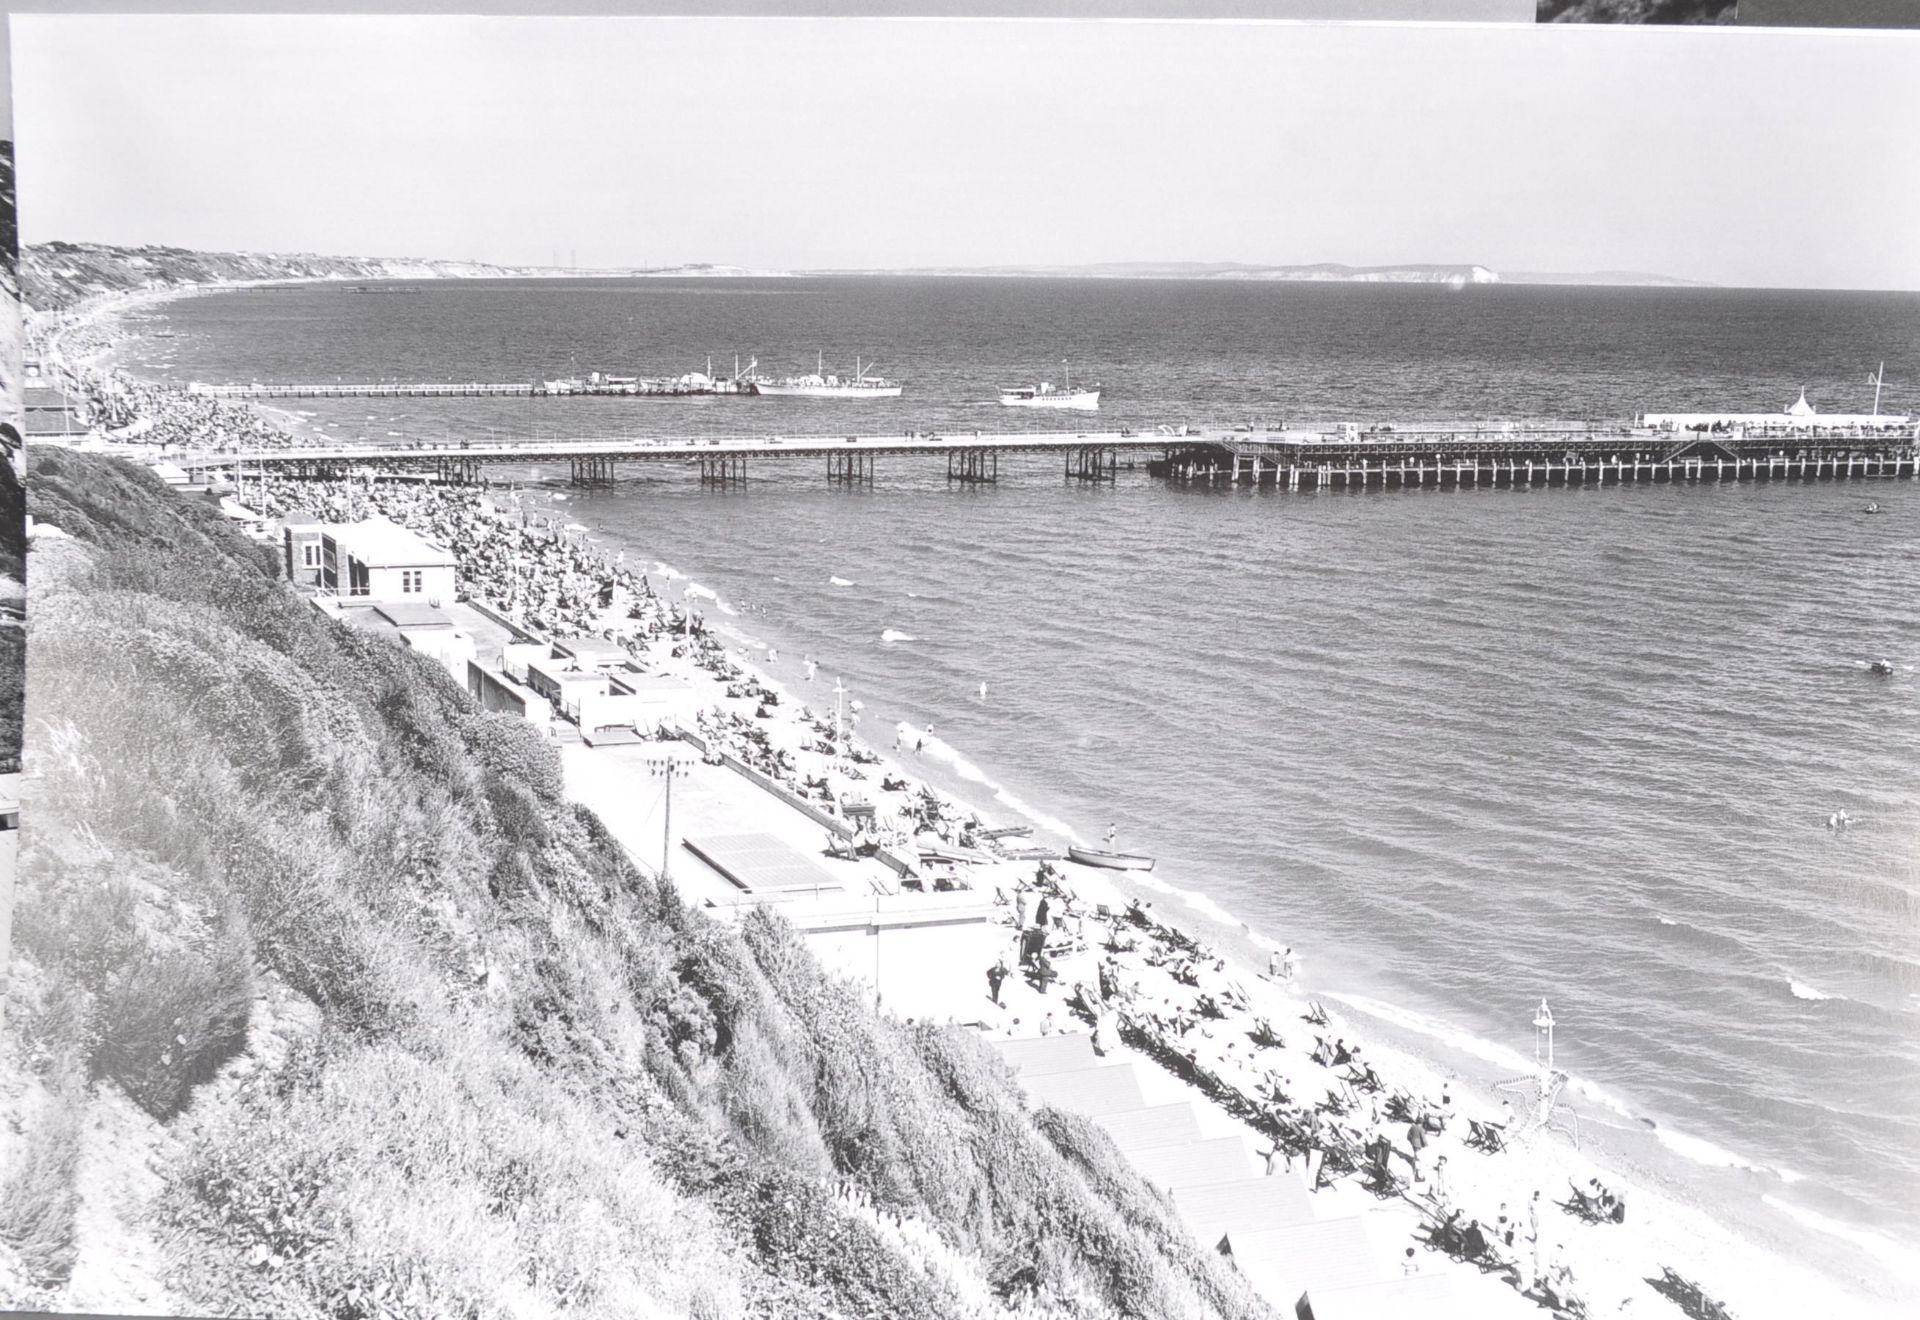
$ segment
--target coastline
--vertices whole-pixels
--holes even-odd
[[[1651,1255],[1639,1256],[1629,1265],[1623,1242],[1652,1249],[1670,1240],[1674,1255],[1657,1263],[1672,1263],[1684,1273],[1699,1276],[1710,1292],[1727,1300],[1735,1314],[1750,1316],[1784,1312],[1790,1307],[1800,1314],[1831,1303],[1827,1283],[1799,1267],[1776,1260],[1773,1272],[1759,1267],[1763,1251],[1775,1252],[1789,1244],[1746,1244],[1720,1226],[1706,1209],[1666,1201],[1659,1192],[1633,1185],[1635,1211],[1620,1240],[1585,1244],[1574,1265],[1580,1280],[1626,1278],[1634,1270],[1642,1277],[1658,1268]],[[1202,937],[1226,951],[1249,994],[1283,1022],[1288,1008],[1297,1020],[1299,1003],[1294,996],[1277,995],[1256,976],[1260,938],[1251,934],[1245,947],[1232,947],[1231,935],[1217,940],[1211,932]],[[1450,1076],[1436,1065],[1408,1053],[1402,1058],[1371,1035],[1365,1037],[1368,1058],[1388,1061],[1382,1069],[1417,1094],[1434,1095]],[[1618,1183],[1621,1173],[1592,1164],[1586,1157],[1553,1145],[1541,1151],[1531,1181],[1551,1194],[1563,1186],[1561,1175],[1583,1181],[1597,1171],[1606,1181]],[[1083,877],[1076,867],[1073,887],[1090,894],[1107,885],[1120,901],[1149,892],[1158,905],[1155,916],[1164,921],[1166,904],[1178,894],[1158,882],[1141,889],[1114,884],[1110,877]],[[89,321],[185,294],[185,290],[166,290],[131,299],[125,307],[96,307],[88,310]],[[1463,1198],[1493,1196],[1508,1182],[1491,1176],[1484,1182],[1463,1173],[1455,1180]],[[785,691],[777,674],[764,673],[756,657],[729,653],[729,660],[776,690]],[[735,635],[750,651],[755,642],[744,620],[733,618],[715,624],[719,631]],[[887,763],[889,769],[904,772],[909,779],[928,777],[923,766]],[[942,793],[972,807],[965,786],[955,789],[942,785]],[[969,777],[937,756],[934,763],[963,781]],[[1646,1222],[1652,1219],[1670,1231],[1655,1237]],[[971,1005],[976,987],[969,986],[963,1002]],[[1336,1013],[1337,1030],[1352,1032]],[[1566,1221],[1567,1237],[1573,1238],[1577,1226]],[[1185,926],[1189,920],[1182,915],[1174,924]],[[997,814],[1003,804],[988,804]],[[964,755],[956,749],[949,749],[957,759]],[[1290,1040],[1299,1030],[1286,1031]]]

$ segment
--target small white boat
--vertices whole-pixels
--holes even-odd
[[[1065,388],[1057,389],[1049,382],[1043,382],[1033,387],[1020,387],[1002,390],[999,395],[1001,405],[1097,411],[1100,392],[1099,388],[1075,390],[1071,387],[1070,366],[1067,371]]]
[[[1079,864],[1098,868],[1131,871],[1152,871],[1156,861],[1150,856],[1122,853],[1073,845],[1069,845],[1067,852],[1070,860]]]

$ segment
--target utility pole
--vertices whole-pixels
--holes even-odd
[[[669,868],[671,849],[671,807],[672,785],[675,779],[685,775],[690,769],[689,763],[669,750],[648,757],[647,762],[651,775],[665,780],[665,810],[663,830],[662,861],[658,877],[663,881],[671,880]]]

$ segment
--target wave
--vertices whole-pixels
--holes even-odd
[[[898,630],[889,628],[883,631],[881,638],[882,642],[892,643],[911,642],[919,640],[914,636]]]
[[[1674,919],[1664,916],[1659,916],[1657,919],[1661,925],[1668,926],[1678,926],[1680,923]]]
[[[856,585],[854,582],[837,576],[830,576],[828,584],[837,587],[850,587]]]
[[[1436,1041],[1459,1052],[1502,1068],[1514,1076],[1531,1076],[1538,1070],[1535,1061],[1512,1047],[1477,1036],[1464,1029],[1425,1014],[1364,996],[1322,991],[1320,997],[1343,1003],[1366,1015]],[[1568,1073],[1565,1085],[1567,1091],[1622,1118],[1639,1121],[1637,1116],[1625,1102],[1597,1083]]]
[[[1753,1161],[1729,1151],[1705,1139],[1662,1126],[1652,1129],[1657,1140],[1670,1151],[1694,1163],[1707,1167],[1735,1168],[1776,1177],[1788,1184],[1803,1181],[1803,1175]]]
[[[1227,926],[1238,929],[1246,926],[1241,920],[1205,893],[1184,888],[1166,881],[1151,872],[1129,872],[1129,878],[1144,886],[1165,893],[1192,908]]]
[[[1071,841],[1077,841],[1077,837],[1070,824],[1035,807],[1016,796],[1001,786],[993,785],[993,795],[995,800],[1045,830]]]
[[[1761,1197],[1762,1202],[1806,1227],[1853,1244],[1895,1272],[1909,1278],[1920,1278],[1920,1256],[1881,1233],[1871,1229],[1842,1222],[1789,1203],[1769,1194]]]
[[[1825,992],[1796,979],[1789,978],[1788,984],[1791,994],[1796,998],[1808,1001],[1823,1001],[1846,997]]]
[[[1365,996],[1321,991],[1319,997],[1342,1003],[1366,1015],[1440,1042],[1454,1049],[1502,1068],[1516,1075],[1530,1075],[1537,1069],[1534,1061],[1512,1048],[1477,1036],[1424,1014]]]

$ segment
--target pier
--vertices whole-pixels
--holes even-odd
[[[574,485],[611,487],[627,463],[665,463],[698,468],[701,485],[724,489],[746,481],[750,463],[790,467],[796,459],[823,464],[830,485],[872,486],[880,460],[943,462],[949,482],[976,485],[1000,481],[1003,455],[1051,455],[1071,482],[1112,483],[1125,463],[1169,484],[1283,489],[1287,491],[1447,490],[1747,481],[1914,478],[1920,475],[1920,439],[1911,427],[1854,434],[1771,434],[1713,435],[1628,429],[1408,430],[1374,433],[1209,431],[1164,426],[1150,431],[816,437],[681,437],[313,447],[169,455],[186,470],[245,469],[308,478],[340,478],[366,469],[423,475],[442,482],[478,483],[490,466],[566,464]]]
[[[1364,435],[1212,433],[1171,445],[1148,465],[1150,474],[1177,483],[1278,486],[1291,491],[1483,488],[1831,478],[1915,478],[1916,438],[1913,428],[1840,434],[1784,433],[1710,434],[1643,430],[1553,429],[1530,431],[1404,431]]]
[[[749,395],[728,380],[696,385],[668,379],[624,380],[609,382],[580,381],[531,383],[499,382],[399,382],[311,384],[285,383],[216,384],[192,382],[186,392],[201,397],[239,401],[319,399],[475,398],[504,397],[547,398],[596,397],[676,397]]]

